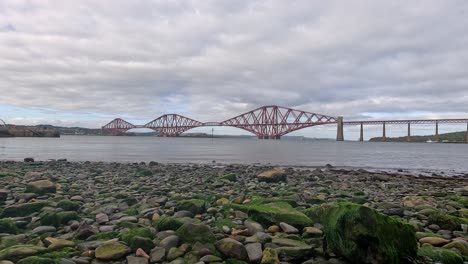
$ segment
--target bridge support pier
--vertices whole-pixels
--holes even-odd
[[[337,136],[336,141],[344,141],[344,137],[343,124],[343,117],[341,116],[340,115],[337,119]]]
[[[438,125],[438,121],[436,121],[435,126],[436,124],[435,133],[435,137],[434,141],[437,142],[439,142],[439,132]]]
[[[383,123],[383,131],[382,142],[386,142],[386,125],[384,121]]]
[[[412,123],[408,122],[408,131],[407,138],[407,142],[411,142],[411,124]]]
[[[363,124],[361,121],[360,126],[360,136],[359,141],[362,142],[364,141],[364,137],[363,139],[364,136],[363,133],[364,135],[363,130]]]
[[[468,122],[467,124],[467,130],[465,136],[465,143],[468,143]]]

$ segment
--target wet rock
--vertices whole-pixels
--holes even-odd
[[[47,249],[46,248],[32,245],[28,245],[24,244],[26,245],[17,245],[6,248],[2,250],[0,250],[0,260],[9,260],[13,261],[30,256],[35,256],[43,252],[47,251]]]
[[[58,250],[67,247],[73,247],[75,246],[75,242],[63,239],[61,239],[50,237],[48,237],[43,240],[44,244],[48,247],[49,250]]]
[[[33,229],[31,233],[34,234],[42,234],[51,232],[53,232],[51,233],[56,232],[57,229],[53,226],[40,226]]]
[[[249,216],[250,217],[256,220],[260,223],[265,225],[272,224],[278,224],[282,222],[295,226],[300,227],[304,227],[312,225],[314,223],[306,215],[300,212],[295,209],[289,204],[285,202],[269,202],[271,203],[259,204],[244,204],[240,205],[234,204],[229,206],[242,211],[248,212]]]
[[[151,263],[158,262],[164,261],[165,257],[165,255],[166,249],[163,247],[156,247],[152,249],[150,253],[150,261],[153,262]]]
[[[164,248],[166,251],[167,252],[168,252],[170,248],[178,247],[180,240],[180,238],[179,237],[175,235],[170,235],[172,236],[169,236],[160,241],[159,246],[160,247]]]
[[[260,243],[250,243],[251,244],[247,244],[245,247],[247,251],[248,257],[250,261],[250,263],[259,263],[261,260],[263,255],[262,248],[262,244]]]
[[[201,224],[185,223],[187,224],[182,225],[176,232],[176,233],[184,243],[187,243],[192,244],[196,242],[205,243],[214,243],[216,240],[216,238],[211,230],[208,226]]]
[[[267,248],[263,251],[262,256],[261,264],[278,264],[280,263],[278,255],[275,249],[269,248]]]
[[[216,248],[224,255],[229,258],[234,258],[240,260],[247,260],[248,258],[248,254],[243,244],[233,239],[229,238],[225,238],[221,240],[220,240],[215,243]]]
[[[56,188],[55,184],[48,180],[38,180],[40,181],[36,181],[28,183],[26,188],[25,192],[29,192],[39,194],[37,195],[42,195],[50,193],[54,193],[56,192]]]
[[[106,261],[113,260],[118,260],[122,258],[131,252],[130,248],[118,242],[111,242],[103,244],[96,249],[95,254],[96,258]]]
[[[419,240],[420,243],[422,244],[426,243],[435,246],[441,246],[446,244],[450,242],[449,240],[437,237],[424,237]]]
[[[97,223],[99,224],[103,224],[109,221],[109,219],[108,215],[107,215],[103,213],[98,213],[95,218]]]
[[[287,174],[285,170],[278,168],[274,168],[274,169],[263,172],[257,175],[257,178],[259,182],[275,183],[280,182],[286,182],[287,180]]]
[[[284,233],[289,234],[295,234],[299,233],[299,230],[293,226],[283,222],[280,222],[279,224]]]
[[[439,248],[428,245],[429,246],[421,246],[418,250],[418,256],[425,257],[429,258],[430,259],[435,262],[441,263],[458,264],[463,264],[463,258],[458,254],[453,251],[450,250],[445,248]]]
[[[0,216],[0,218],[11,217],[22,217],[30,215],[34,213],[38,213],[43,207],[48,206],[48,202],[32,202],[30,203],[17,204],[10,206],[6,207],[3,211]]]
[[[127,264],[147,264],[148,262],[148,260],[146,258],[133,256],[127,256],[126,261],[127,259]]]

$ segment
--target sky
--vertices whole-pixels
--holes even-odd
[[[47,124],[98,128],[119,116],[134,124],[144,124],[163,114],[178,113],[203,122],[224,120],[264,105],[278,105],[333,116],[344,116],[345,120],[430,118],[468,118],[468,0],[385,1],[363,0],[350,1],[278,0],[173,0],[157,1],[139,0],[117,1],[113,0],[47,1],[1,0],[0,5],[0,118],[12,124]],[[293,134],[314,137],[334,137],[336,126],[306,128]],[[247,134],[239,129],[215,128],[220,133]],[[365,137],[381,134],[381,128],[371,127]],[[421,127],[416,132],[433,134],[432,127]],[[407,133],[404,126],[394,128],[395,135]],[[357,137],[358,128],[348,128],[351,137]],[[440,129],[461,130],[456,125]]]

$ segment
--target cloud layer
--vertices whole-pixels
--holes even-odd
[[[466,117],[468,101],[468,18],[468,2],[462,0],[430,1],[312,1],[308,0],[288,1],[278,0],[220,1],[214,0],[134,1],[35,1],[5,0],[0,2],[0,106],[27,109],[44,118],[60,113],[70,113],[60,121],[98,126],[111,117],[122,116],[134,120],[150,120],[164,113],[179,113],[204,121],[220,121],[262,105],[275,104],[331,115],[343,115],[349,119],[389,117],[402,118],[413,116],[430,117]],[[19,113],[8,117],[27,121],[28,117]]]

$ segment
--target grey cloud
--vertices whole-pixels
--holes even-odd
[[[466,114],[468,74],[466,67],[468,56],[467,14],[468,8],[466,1],[351,1],[229,1],[119,1],[119,5],[112,1],[28,1],[6,0],[0,4],[0,104],[29,108],[46,108],[74,113],[96,113],[106,117],[126,114],[128,118],[149,120],[163,113],[178,112],[203,121],[219,121],[266,104],[276,104],[331,115],[344,115],[348,118],[361,117],[373,118],[372,113],[390,114],[396,118],[423,113],[435,113],[448,116]]]

